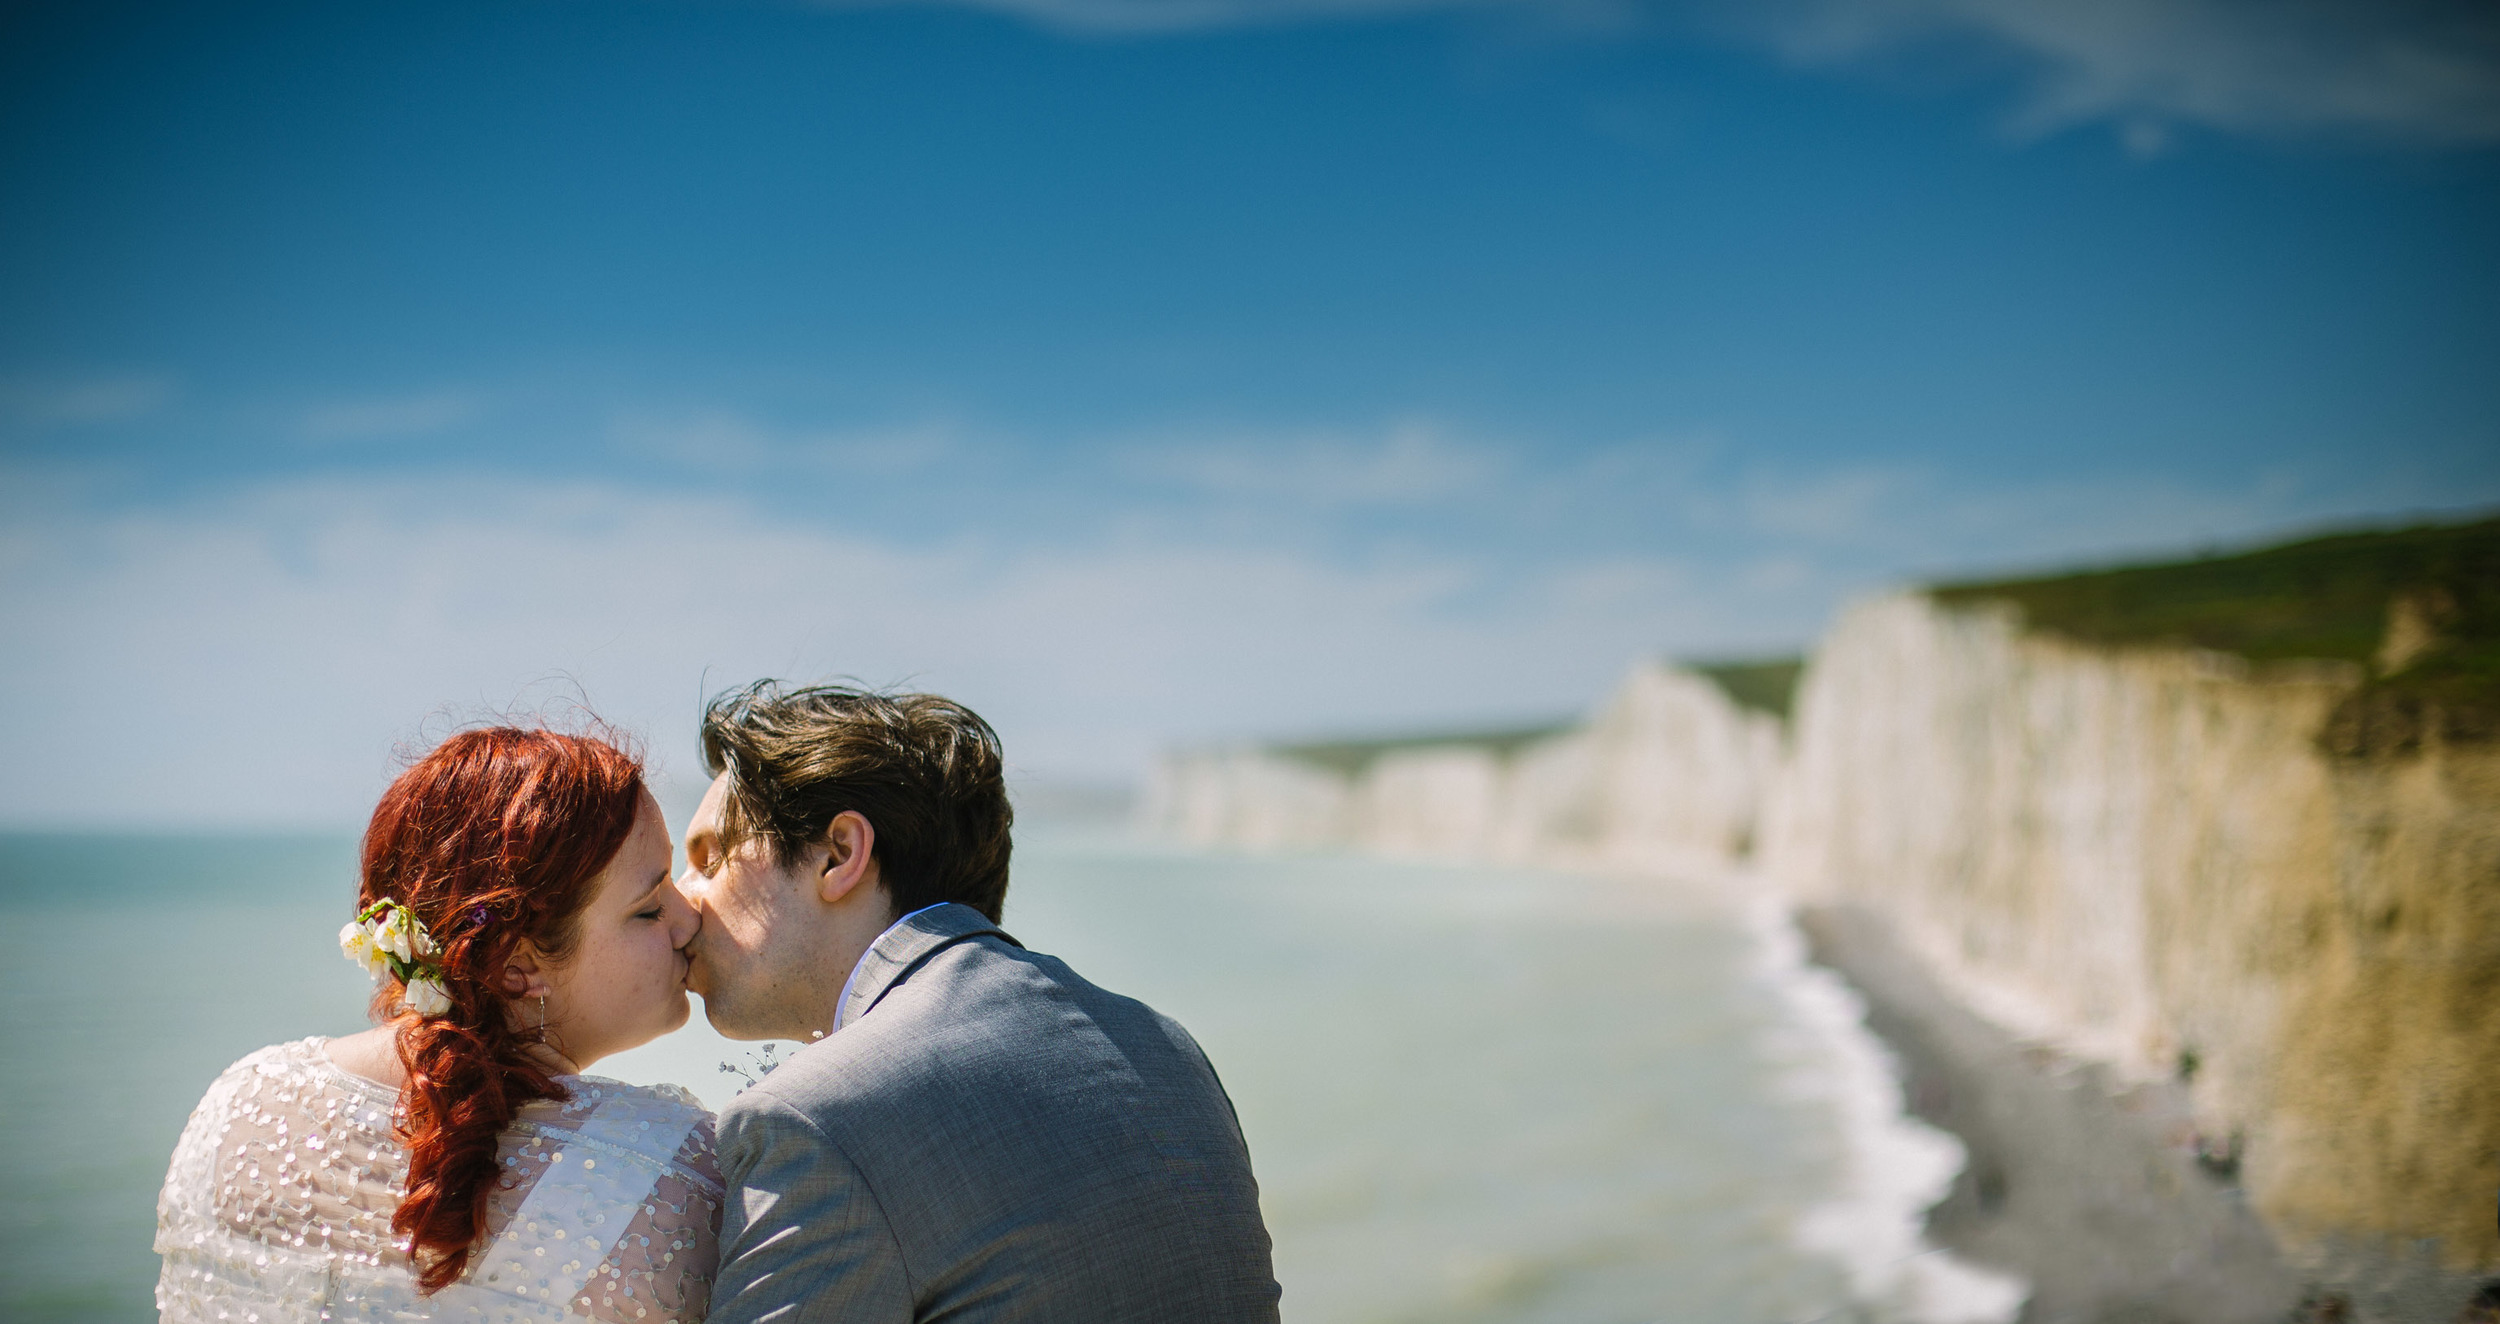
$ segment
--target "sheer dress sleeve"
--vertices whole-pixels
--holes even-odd
[[[412,1275],[389,1225],[404,1186],[405,1158],[390,1130],[394,1091],[326,1068],[317,1039],[261,1049],[222,1073],[195,1109],[176,1148],[159,1201],[155,1248],[163,1260],[156,1297],[162,1324],[295,1317],[272,1309],[310,1307],[330,1310],[339,1318],[373,1317]]]
[[[563,1307],[568,1317],[620,1324],[698,1324],[708,1310],[724,1191],[715,1154],[713,1120],[683,1091],[647,1089],[586,1077],[573,1080],[574,1099],[533,1105],[500,1142],[503,1176],[490,1193],[482,1247],[459,1287],[486,1299],[520,1299]]]
[[[437,1295],[419,1296],[408,1257],[389,1225],[405,1186],[406,1159],[392,1130],[397,1092],[339,1071],[315,1039],[261,1051],[222,1074],[195,1111],[177,1147],[159,1203],[160,1313],[166,1324],[216,1320],[468,1320],[497,1324],[596,1320],[614,1324],[698,1324],[707,1314],[723,1198],[711,1117],[683,1090],[631,1086],[595,1077],[568,1078],[573,1098],[532,1103],[498,1141],[503,1174],[489,1192],[486,1228],[462,1278]]]
[[[661,1174],[622,1237],[572,1302],[573,1313],[610,1324],[649,1324],[653,1320],[698,1321],[706,1315],[717,1263],[723,1187],[714,1150],[713,1122],[707,1116],[687,1136],[669,1170]]]
[[[694,1324],[705,1316],[716,1265],[722,1184],[714,1149],[713,1121],[707,1116],[696,1122],[666,1167],[658,1171],[623,1232],[570,1301],[571,1314],[612,1324]],[[500,1157],[506,1173],[489,1197],[485,1256],[502,1242],[529,1195],[556,1164],[560,1145],[547,1143],[543,1134],[515,1134],[505,1136]]]

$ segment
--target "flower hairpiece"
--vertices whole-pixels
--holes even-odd
[[[451,1009],[437,944],[414,914],[393,899],[385,898],[372,903],[339,932],[339,942],[344,955],[366,969],[377,981],[387,973],[405,984],[401,1008],[422,1015],[440,1015]]]

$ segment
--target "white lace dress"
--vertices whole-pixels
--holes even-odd
[[[560,1077],[574,1097],[528,1104],[500,1139],[503,1178],[490,1190],[486,1236],[461,1279],[431,1297],[419,1296],[409,1258],[389,1227],[405,1183],[408,1158],[391,1131],[397,1091],[344,1071],[315,1037],[260,1050],[227,1069],[208,1090],[177,1145],[160,1199],[155,1248],[164,1260],[156,1297],[162,1323],[291,1324],[296,1321],[609,1321],[613,1324],[695,1324],[707,1311],[723,1191],[713,1147],[713,1118],[683,1089],[634,1086],[594,1076]]]

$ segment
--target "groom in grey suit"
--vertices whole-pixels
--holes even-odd
[[[971,711],[940,697],[759,684],[714,701],[702,726],[704,760],[716,777],[687,833],[684,890],[703,916],[686,975],[715,1027],[733,1038],[800,1040],[807,1046],[721,1112],[718,1149],[728,1190],[711,1324],[902,1321],[1275,1321],[1279,1296],[1245,1142],[1210,1061],[1182,1027],[1143,1004],[1093,986],[1059,960],[1026,950],[997,925],[1007,882],[1011,821],[997,736]]]

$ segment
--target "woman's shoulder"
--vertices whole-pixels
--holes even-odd
[[[324,1037],[315,1036],[263,1046],[241,1057],[224,1069],[210,1086],[210,1095],[229,1092],[253,1082],[272,1079],[297,1078],[317,1074],[324,1063],[323,1048],[327,1041]]]
[[[323,1114],[338,1123],[350,1123],[386,1133],[397,1099],[396,1089],[349,1074],[327,1058],[325,1037],[316,1036],[264,1046],[234,1061],[212,1081],[193,1110],[190,1130],[203,1126],[215,1129],[227,1119],[244,1114],[289,1114],[315,1111],[312,1099],[329,1100]]]
[[[234,1075],[253,1073],[265,1074],[286,1069],[292,1063],[300,1060],[306,1051],[326,1041],[317,1036],[270,1044],[248,1053],[228,1066],[223,1074]]]
[[[637,1159],[655,1168],[678,1168],[716,1182],[714,1117],[692,1093],[674,1085],[638,1085],[602,1077],[584,1075],[561,1078],[570,1093],[564,1100],[543,1099],[524,1107],[515,1128],[566,1143],[582,1142]],[[527,1134],[515,1138],[527,1144]]]
[[[635,1113],[639,1119],[657,1122],[662,1118],[709,1124],[713,1115],[698,1097],[684,1087],[667,1083],[642,1085],[594,1075],[579,1075],[565,1078],[574,1093],[576,1103],[599,1109]]]

